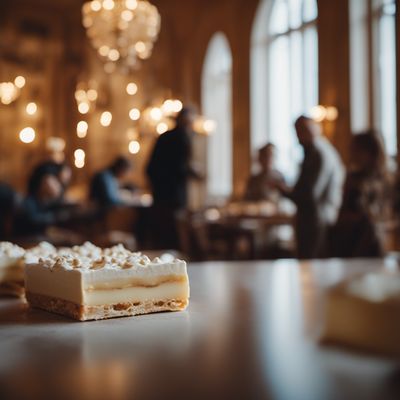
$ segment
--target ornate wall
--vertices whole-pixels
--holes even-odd
[[[73,150],[79,146],[87,151],[87,164],[83,170],[75,170],[78,181],[83,181],[95,170],[109,162],[117,153],[127,153],[127,129],[133,125],[128,116],[128,109],[136,104],[149,104],[152,99],[174,96],[197,105],[201,102],[200,84],[204,57],[210,37],[217,31],[223,31],[228,38],[233,55],[233,148],[234,189],[236,194],[241,191],[250,169],[250,87],[249,82],[251,29],[259,0],[153,0],[162,17],[162,29],[152,56],[139,71],[131,76],[107,76],[103,71],[101,63],[85,39],[85,34],[80,21],[81,0],[3,0],[0,4],[0,81],[8,80],[19,74],[27,76],[27,84],[19,100],[9,106],[0,106],[0,179],[22,188],[29,168],[45,153],[45,139],[53,135],[64,137],[67,143],[66,153],[70,160]],[[349,53],[348,0],[319,0],[320,103],[334,105],[339,109],[339,117],[332,140],[345,157],[350,133]],[[79,117],[73,94],[78,81],[96,79],[103,94],[94,112],[88,116],[89,132],[86,139],[77,139],[75,131]],[[142,140],[142,151],[133,157],[137,166],[134,178],[141,184],[145,184],[143,169],[154,139],[150,138]],[[21,126],[33,122],[39,135],[33,144],[24,145],[17,138]],[[37,100],[40,112],[36,121],[28,121],[22,107],[30,99]],[[99,113],[107,109],[113,113],[113,124],[108,129],[98,125]],[[138,83],[140,93],[134,98],[126,97],[125,86],[131,79]],[[199,160],[204,156],[204,138],[199,138],[197,144]],[[197,198],[202,191],[200,186],[193,190]]]

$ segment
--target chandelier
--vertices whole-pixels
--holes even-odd
[[[82,8],[83,24],[87,31],[87,35],[90,39],[91,43],[105,63],[105,70],[112,73],[116,67],[120,67],[124,70],[128,71],[138,66],[140,60],[148,59],[151,56],[154,44],[157,39],[160,30],[161,18],[156,7],[145,0],[92,0],[84,4]]]

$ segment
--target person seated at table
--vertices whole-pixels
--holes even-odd
[[[343,201],[338,220],[330,234],[330,240],[331,256],[338,257],[378,257],[383,255],[383,239],[378,225],[384,218],[388,203],[388,177],[386,157],[382,142],[378,134],[372,130],[352,136],[351,149],[352,164],[348,172],[344,188]]]
[[[116,158],[110,166],[94,175],[90,185],[90,199],[95,202],[95,204],[102,208],[107,208],[115,206],[120,206],[125,204],[120,192],[120,183],[126,176],[132,166],[130,161],[125,157],[121,156]]]
[[[305,259],[318,258],[326,255],[327,237],[329,228],[336,222],[342,199],[342,190],[345,173],[341,159],[334,147],[322,134],[321,126],[313,120],[305,116],[300,116],[295,123],[296,132],[300,144],[304,150],[304,157],[298,180],[293,188],[289,188],[284,185],[280,185],[279,189],[297,205],[296,225],[297,255],[299,259]]]
[[[71,182],[72,176],[72,170],[69,164],[65,162],[59,163],[52,161],[45,161],[37,166],[34,170],[29,181],[29,185],[33,187],[28,188],[28,194],[36,189],[33,188],[38,185],[38,183],[44,175],[51,175],[57,178],[57,179],[61,185],[61,193],[58,202],[60,206],[63,205],[72,204],[66,197],[66,193]]]
[[[244,197],[244,200],[249,201],[260,201],[267,200],[275,202],[278,202],[280,193],[276,188],[277,183],[284,184],[284,177],[279,171],[274,168],[276,148],[272,143],[268,143],[258,151],[258,159],[260,168],[259,172],[249,177]]]
[[[65,209],[60,206],[59,200],[63,190],[62,184],[55,175],[43,171],[40,174],[36,169],[29,180],[28,187],[28,193],[22,204],[21,209],[16,218],[16,224],[15,229],[17,234],[22,235],[44,234],[46,229],[59,223],[66,221],[70,217],[70,213]]]

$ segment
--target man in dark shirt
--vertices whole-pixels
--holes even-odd
[[[186,209],[188,200],[187,196],[188,184],[190,178],[201,178],[191,165],[191,135],[194,133],[192,127],[194,122],[195,114],[193,110],[189,108],[184,108],[178,115],[176,119],[176,127],[172,130],[167,132],[159,137],[152,153],[147,169],[147,173],[152,189],[154,206],[151,217],[152,222],[150,224],[154,228],[152,233],[155,247],[163,248],[175,248],[179,247],[178,232],[176,222],[177,211]]]
[[[147,173],[152,187],[154,204],[168,207],[174,209],[184,209],[187,205],[187,189],[189,178],[194,178],[198,177],[198,173],[191,167],[191,142],[192,128],[194,120],[194,111],[188,108],[184,108],[179,114],[176,119],[176,127],[172,130],[160,136],[157,141],[150,159],[147,169]]]
[[[127,173],[131,167],[130,161],[126,158],[121,156],[116,159],[109,168],[99,172],[92,179],[90,187],[90,199],[94,201],[96,204],[102,208],[106,208],[114,206],[123,205],[124,203],[120,195],[120,189],[119,182]]]

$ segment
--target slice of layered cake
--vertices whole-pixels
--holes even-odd
[[[326,300],[325,319],[325,325],[322,340],[354,347],[361,350],[365,350],[383,354],[400,356],[400,272],[383,270],[374,272],[369,272],[345,281],[328,291]]]
[[[12,243],[8,242],[0,242],[0,295],[11,295],[21,297],[24,295],[24,266],[28,263],[38,263],[39,258],[47,256],[51,254],[56,254],[57,250],[54,246],[46,242],[41,242],[36,246],[27,250]]]
[[[183,310],[188,306],[189,292],[189,283],[185,261],[177,260],[166,263],[157,258],[152,261],[140,253],[133,253],[120,246],[102,250],[88,243],[83,246],[60,250],[57,255],[50,255],[41,259],[35,264],[27,264],[25,268],[25,275],[26,297],[31,306],[71,317],[80,321],[101,319],[166,311],[176,311]]]
[[[24,274],[23,270],[25,250],[22,248],[10,242],[0,242],[0,295],[6,295],[23,296],[24,292]]]

